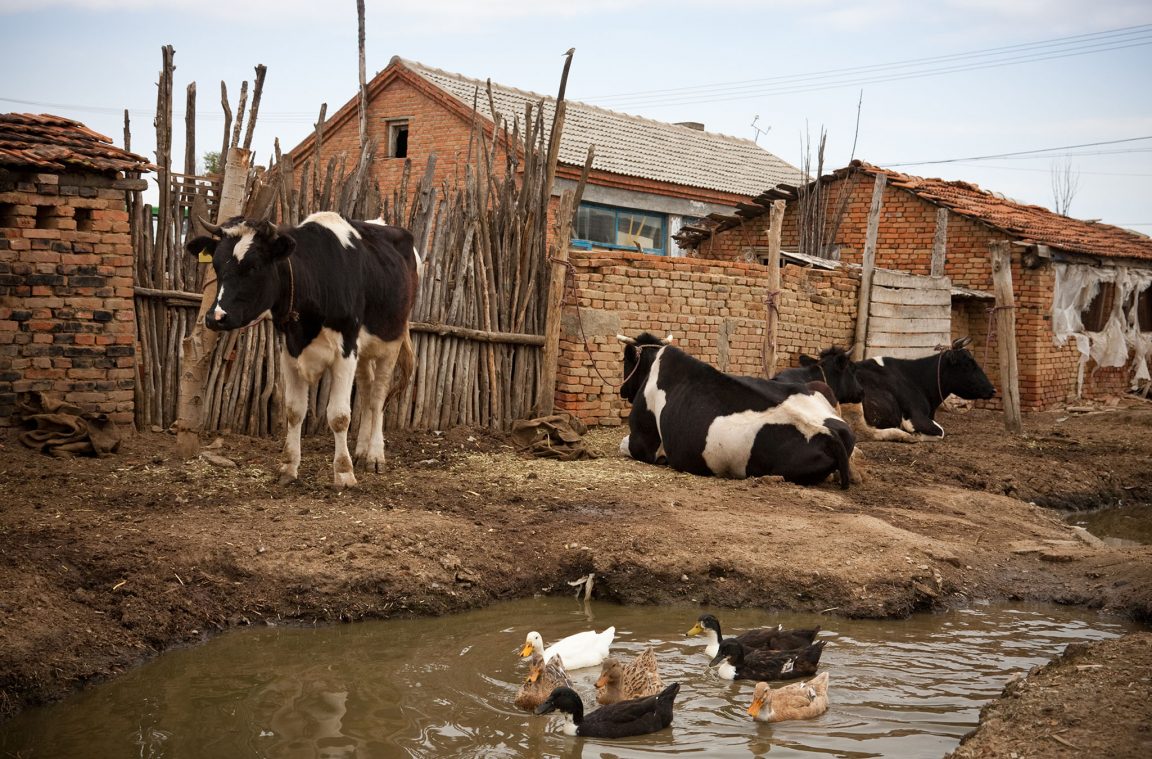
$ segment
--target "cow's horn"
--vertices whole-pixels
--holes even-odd
[[[617,334],[616,337],[617,340],[627,345],[635,346],[636,342],[634,338],[631,338],[622,334]]]
[[[952,342],[952,349],[957,350],[962,349],[969,345],[972,341],[972,338],[969,336],[964,336],[966,337],[958,338]]]
[[[221,226],[212,224],[201,216],[197,216],[198,220],[201,226],[208,232],[213,235],[218,236],[222,236],[222,230]]]
[[[666,345],[671,344],[673,341],[673,334],[670,332],[667,336],[662,342]]]

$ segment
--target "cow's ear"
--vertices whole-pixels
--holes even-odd
[[[295,250],[296,244],[294,240],[291,236],[284,234],[277,234],[270,239],[267,243],[268,252],[273,260],[287,257]]]
[[[188,241],[185,245],[185,251],[191,255],[197,256],[201,263],[210,263],[218,242],[217,238],[206,236],[200,236]]]
[[[813,366],[819,363],[818,359],[816,359],[805,354],[800,354],[798,358],[799,365],[803,367]]]

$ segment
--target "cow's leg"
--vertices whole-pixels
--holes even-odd
[[[879,428],[871,426],[866,419],[863,410],[862,404],[846,404],[841,404],[841,415],[845,422],[848,423],[858,440],[887,441],[913,443],[921,439],[917,435],[898,428]]]
[[[327,419],[334,436],[335,450],[333,460],[333,484],[338,489],[355,486],[357,482],[347,440],[351,419],[351,393],[357,369],[357,354],[353,352],[346,357],[342,353],[336,357],[330,368],[332,380],[327,407]]]
[[[354,461],[362,464],[369,448],[372,432],[372,418],[370,396],[376,373],[376,363],[374,359],[367,358],[362,355],[358,361],[356,379],[356,387],[357,397],[360,408],[360,415],[356,440]]]
[[[284,396],[286,415],[286,434],[280,471],[279,483],[283,485],[293,482],[298,478],[298,470],[301,458],[301,428],[308,407],[309,385],[301,371],[297,360],[291,357],[287,350],[282,350],[281,355],[281,366],[284,379]]]
[[[405,348],[406,336],[395,341],[379,343],[372,373],[373,379],[370,385],[363,389],[367,394],[357,445],[357,463],[365,470],[380,473],[384,468],[385,458],[383,432],[383,410],[391,392],[397,365]]]

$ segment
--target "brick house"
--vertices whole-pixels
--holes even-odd
[[[595,156],[573,234],[584,248],[635,250],[638,244],[648,254],[680,255],[673,238],[682,225],[713,213],[730,213],[740,201],[770,185],[799,182],[800,171],[747,140],[703,131],[702,125],[663,123],[606,110],[567,100],[565,126],[561,142],[552,209],[561,191],[576,186],[590,145],[595,145]],[[546,135],[555,109],[555,99],[493,83],[490,105],[486,83],[396,57],[367,84],[368,130],[379,146],[371,171],[385,193],[400,184],[406,158],[420,170],[433,152],[437,156],[436,181],[453,185],[466,169],[473,140],[474,102],[483,134],[490,139],[498,121],[523,123],[527,106],[544,109],[544,130]],[[357,156],[359,149],[358,98],[352,98],[323,125],[321,166],[335,155]],[[301,172],[305,161],[314,158],[314,134],[291,151],[294,163]],[[499,155],[494,165],[504,165]]]
[[[50,392],[89,411],[105,413],[120,425],[133,423],[135,317],[133,303],[134,266],[125,191],[144,189],[140,173],[153,168],[146,159],[112,146],[111,140],[72,120],[52,115],[0,114],[0,426],[12,426],[17,394],[26,391]]]
[[[821,254],[851,266],[861,261],[875,176],[883,173],[888,181],[882,198],[875,262],[876,267],[927,276],[937,228],[938,209],[946,209],[945,274],[953,284],[952,335],[973,335],[975,353],[997,383],[996,351],[987,350],[992,283],[989,243],[1006,239],[1013,244],[1012,277],[1015,298],[1021,401],[1024,410],[1047,409],[1077,397],[1120,393],[1149,379],[1152,336],[1152,239],[1123,228],[1061,216],[1041,207],[1018,203],[965,182],[916,177],[858,162],[820,178],[827,216],[830,220],[843,208],[842,218]],[[732,214],[684,231],[680,242],[703,258],[745,260],[766,246],[770,201],[788,194],[771,189]],[[799,205],[789,201],[783,223],[782,246],[795,251],[799,243]]]

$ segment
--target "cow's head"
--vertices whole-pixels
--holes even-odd
[[[624,344],[624,380],[620,389],[620,396],[631,403],[644,384],[658,349],[672,343],[672,334],[663,339],[646,332],[635,338],[617,334],[617,339]]]
[[[203,224],[212,236],[202,236],[189,241],[185,247],[188,253],[199,256],[209,256],[217,277],[217,298],[205,317],[205,326],[215,330],[236,329],[250,324],[272,309],[280,293],[281,285],[276,263],[291,254],[296,246],[292,237],[279,233],[272,223],[235,217],[218,226]]]
[[[818,359],[802,354],[798,358],[801,366],[819,366],[824,381],[831,387],[840,403],[859,403],[863,401],[863,389],[856,376],[856,366],[845,349],[837,346],[822,350]]]
[[[954,340],[950,349],[946,350],[941,357],[941,385],[945,395],[950,393],[967,400],[988,399],[995,397],[995,389],[985,373],[971,353],[966,349],[971,341],[970,336]]]

